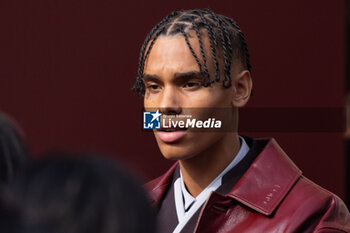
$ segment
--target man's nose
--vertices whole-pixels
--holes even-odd
[[[165,87],[163,91],[160,104],[159,106],[161,113],[168,115],[172,115],[179,114],[182,112],[179,93],[177,93],[176,88],[172,87]]]

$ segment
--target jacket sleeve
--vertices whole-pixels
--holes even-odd
[[[336,196],[333,196],[328,209],[327,210],[320,220],[313,232],[316,233],[343,233],[345,232],[350,233],[350,215],[348,210],[346,206],[342,200]]]

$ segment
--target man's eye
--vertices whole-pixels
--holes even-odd
[[[194,87],[201,86],[201,83],[197,82],[188,82],[183,86],[186,88],[190,88]]]
[[[147,85],[148,90],[149,89],[156,90],[160,88],[158,85],[154,84],[149,84],[151,85]]]

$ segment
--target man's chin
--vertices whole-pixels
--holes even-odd
[[[160,148],[162,154],[165,159],[172,160],[185,160],[192,157],[194,154],[194,152],[190,150],[186,150],[185,148],[174,147],[170,146],[166,146],[166,148]]]
[[[191,156],[187,154],[177,153],[164,153],[162,152],[163,157],[168,160],[184,160],[190,158]]]

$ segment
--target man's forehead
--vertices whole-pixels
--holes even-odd
[[[154,55],[160,58],[165,59],[171,55],[180,55],[184,56],[185,55],[192,56],[191,52],[188,46],[184,37],[180,34],[176,35],[170,36],[160,36],[160,37],[156,39],[148,57],[147,60],[150,60],[150,57],[154,59]],[[190,40],[192,48],[196,51],[198,48],[199,50],[199,45],[198,41],[194,38],[190,39]]]
[[[144,73],[155,74],[164,72],[169,73],[183,73],[193,71],[199,71],[199,67],[188,46],[184,38],[180,35],[176,35],[174,36],[162,36],[157,39],[145,63]],[[192,42],[194,49],[199,51],[199,46]]]
[[[152,52],[155,47],[159,46],[163,47],[164,45],[169,50],[177,48],[179,49],[182,48],[190,52],[190,50],[186,42],[185,38],[183,34],[179,33],[180,34],[170,35],[162,35],[158,37],[155,41],[153,46],[150,52]],[[200,52],[199,49],[199,40],[196,34],[193,30],[190,30],[190,31],[186,33],[188,37],[188,39],[192,47],[196,52]],[[207,32],[204,31],[203,34],[201,31],[201,40],[203,44],[204,49],[209,49],[209,43],[210,45],[209,38]],[[147,45],[147,50],[150,44],[151,42]]]

